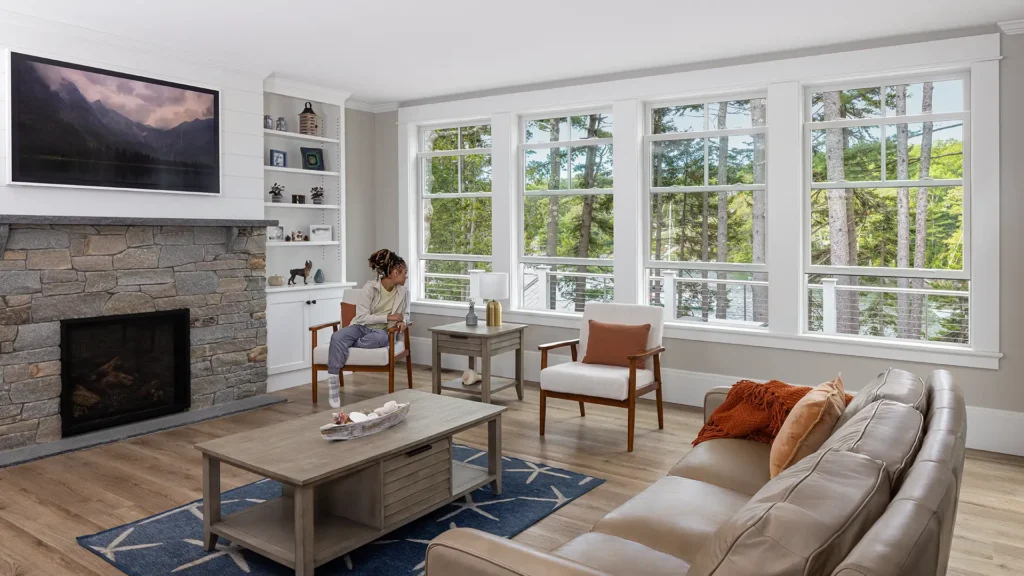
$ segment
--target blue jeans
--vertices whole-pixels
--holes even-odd
[[[388,331],[370,328],[366,326],[352,324],[332,334],[329,350],[328,367],[329,374],[337,375],[345,365],[349,356],[350,348],[358,348],[371,349],[387,347],[389,342]]]

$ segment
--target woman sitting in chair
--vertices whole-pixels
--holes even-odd
[[[380,249],[368,258],[370,268],[376,272],[378,279],[367,282],[362,289],[356,304],[356,315],[348,326],[334,333],[331,339],[328,361],[329,385],[329,403],[334,408],[341,407],[338,374],[344,369],[351,347],[369,349],[387,347],[389,343],[388,326],[395,326],[399,336],[408,320],[408,295],[404,285],[407,278],[407,266],[404,260],[395,253],[387,249]]]

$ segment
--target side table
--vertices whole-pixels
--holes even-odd
[[[524,360],[524,336],[526,325],[521,324],[505,323],[499,326],[467,326],[463,321],[429,328],[432,334],[432,359],[433,393],[440,394],[443,389],[479,395],[484,403],[490,403],[491,394],[515,386],[519,400],[523,400]],[[460,380],[441,382],[441,353],[461,355],[468,356],[470,368],[476,370],[476,356],[481,358],[481,382],[470,386],[464,386]],[[492,376],[491,365],[492,357],[515,350],[515,378],[511,379]]]

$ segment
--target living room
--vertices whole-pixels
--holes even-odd
[[[1024,310],[1020,300],[1024,116],[1014,106],[1024,85],[1024,8],[1015,0],[988,0],[966,9],[950,0],[842,4],[745,1],[714,9],[692,2],[528,2],[514,7],[465,2],[291,3],[113,1],[95,4],[56,0],[46,3],[0,2],[0,44],[3,48],[0,203],[0,574],[605,575],[717,574],[1024,574],[1024,395],[1019,388]]]

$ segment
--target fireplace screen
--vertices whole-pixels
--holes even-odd
[[[169,311],[61,321],[62,379],[62,431],[64,437],[186,410],[190,403],[190,351],[188,310]]]

